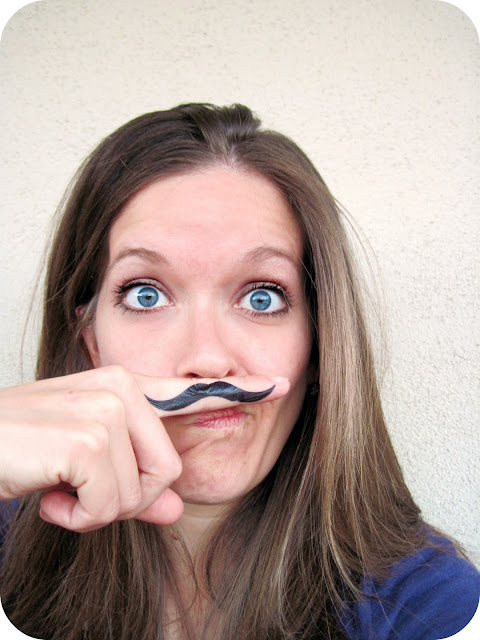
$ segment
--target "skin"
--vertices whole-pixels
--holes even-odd
[[[273,467],[297,419],[306,390],[311,342],[311,330],[303,292],[302,237],[293,213],[281,192],[263,176],[218,167],[199,172],[160,179],[144,188],[130,200],[110,230],[108,267],[99,295],[94,322],[84,330],[84,339],[95,367],[119,365],[137,375],[186,379],[192,384],[200,379],[216,380],[236,376],[283,376],[291,382],[289,392],[275,400],[238,405],[233,414],[205,414],[204,405],[192,405],[188,414],[165,416],[161,421],[182,462],[182,474],[170,486],[185,502],[184,522],[193,530],[218,516],[222,509],[258,484]],[[268,282],[288,289],[288,304],[276,291],[270,291],[273,309],[286,312],[270,316],[251,309],[251,284],[263,289]],[[138,284],[156,287],[161,293],[156,307],[138,307]],[[137,290],[124,291],[125,285],[133,282]]]
[[[0,500],[8,500],[36,491],[42,491],[40,515],[49,522],[79,532],[96,529],[116,520],[135,518],[162,525],[174,523],[182,516],[184,506],[180,497],[169,488],[182,472],[181,461],[160,420],[170,413],[153,409],[146,399],[146,394],[164,398],[182,393],[189,384],[186,378],[163,378],[135,375],[120,365],[112,365],[74,374],[0,390]],[[231,383],[241,384],[249,391],[256,391],[274,384],[275,388],[268,397],[272,401],[288,392],[288,380],[249,376],[240,378],[229,377]],[[226,410],[233,402],[217,397],[208,397],[175,413],[188,415],[194,411]],[[67,492],[76,489],[77,498]]]

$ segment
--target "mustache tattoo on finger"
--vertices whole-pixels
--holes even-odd
[[[275,387],[275,385],[266,390],[258,392],[252,392],[246,391],[229,383],[221,381],[207,384],[203,383],[194,384],[178,395],[168,400],[161,401],[145,396],[148,401],[156,408],[165,411],[173,411],[182,409],[204,398],[212,396],[216,396],[236,402],[246,403],[247,402],[255,402],[261,400],[270,394]]]

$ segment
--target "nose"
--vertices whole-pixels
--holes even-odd
[[[238,364],[235,356],[231,348],[234,343],[234,336],[228,334],[228,329],[224,324],[221,316],[207,303],[203,305],[196,305],[191,308],[185,321],[183,347],[180,351],[180,356],[177,363],[177,376],[195,378],[221,378],[233,375],[238,375]]]

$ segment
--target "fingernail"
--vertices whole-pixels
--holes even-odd
[[[271,380],[275,382],[277,384],[283,384],[289,382],[289,379],[285,377],[271,377]]]

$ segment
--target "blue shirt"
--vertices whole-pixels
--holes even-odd
[[[366,578],[362,583],[362,591],[365,597],[347,608],[340,621],[349,640],[438,640],[449,637],[460,631],[470,622],[479,604],[480,592],[480,573],[467,561],[457,555],[451,542],[444,538],[433,537],[434,542],[443,549],[426,548],[405,558],[393,567],[391,576],[381,582]],[[0,538],[7,513],[0,501]]]
[[[348,640],[438,640],[449,637],[459,632],[470,622],[476,611],[480,596],[480,574],[470,563],[457,555],[450,541],[434,537],[435,543],[442,546],[445,551],[429,547],[407,557],[394,566],[391,576],[381,583],[368,579],[363,580],[362,590],[366,597],[349,608],[342,620]]]

